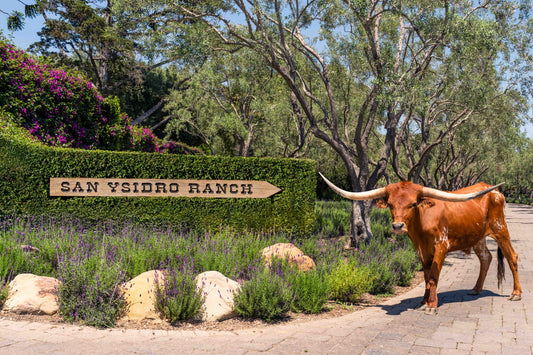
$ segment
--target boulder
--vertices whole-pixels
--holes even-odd
[[[287,259],[290,265],[297,266],[299,271],[307,271],[311,270],[316,266],[314,261],[310,257],[305,255],[301,250],[291,243],[278,243],[271,246],[267,247],[262,250],[262,257],[267,267],[271,266],[272,258]]]
[[[201,292],[204,297],[204,304],[202,308],[201,317],[201,321],[222,321],[237,316],[237,314],[233,311],[234,297],[234,292],[236,292],[240,289],[240,285],[235,281],[228,278],[219,272],[215,271],[208,271],[200,274],[196,277],[197,289]]]
[[[8,296],[2,310],[22,314],[52,315],[59,311],[59,306],[57,296],[57,290],[61,281],[51,277],[39,276],[31,274],[18,274],[9,284],[9,291]]]
[[[164,284],[164,273],[159,270],[151,270],[143,273],[121,286],[122,293],[127,305],[126,312],[122,320],[129,321],[156,320],[160,320],[160,315],[155,307],[157,283],[161,288]]]

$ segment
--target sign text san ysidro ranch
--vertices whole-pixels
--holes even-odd
[[[221,198],[267,198],[282,190],[265,181],[223,180],[183,180],[161,179],[124,179],[102,178],[50,178],[50,196],[63,196],[67,197],[80,196],[125,197],[198,197]]]

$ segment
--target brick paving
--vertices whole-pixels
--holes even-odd
[[[476,282],[479,266],[477,257],[454,252],[447,257],[439,285],[439,313],[435,317],[413,309],[421,300],[423,293],[423,284],[383,304],[336,318],[291,325],[277,325],[269,328],[240,330],[231,332],[222,331],[154,330],[113,329],[105,330],[69,325],[56,325],[19,321],[0,320],[0,354],[237,354],[405,354],[533,354],[533,229],[533,207],[518,205],[509,205],[506,212],[513,245],[519,256],[519,274],[523,290],[522,301],[514,302],[506,300],[512,291],[512,276],[506,264],[507,279],[500,290],[497,286],[496,271],[496,243],[489,239],[487,244],[493,255],[493,261],[486,280],[484,290],[475,297],[467,294]]]

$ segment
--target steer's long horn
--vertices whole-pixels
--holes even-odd
[[[505,183],[502,183],[480,191],[464,194],[447,192],[427,187],[423,187],[423,196],[433,198],[450,202],[461,202],[477,198],[495,189],[504,184]]]
[[[386,193],[385,188],[381,188],[363,192],[349,192],[339,188],[332,183],[319,172],[319,174],[333,191],[334,191],[341,196],[353,200],[370,200],[385,197]]]

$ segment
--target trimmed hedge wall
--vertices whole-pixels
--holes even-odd
[[[315,162],[308,160],[262,158],[242,158],[176,155],[152,153],[98,151],[48,147],[27,137],[26,131],[9,123],[5,118],[0,117],[0,213],[11,214],[61,216],[65,215],[90,220],[119,220],[130,219],[142,222],[167,223],[174,225],[185,225],[196,228],[216,228],[228,226],[238,229],[269,230],[284,230],[289,232],[310,233],[313,226],[316,183]],[[264,180],[280,188],[281,192],[267,199],[230,199],[151,197],[49,197],[49,177],[131,178],[182,179]]]

